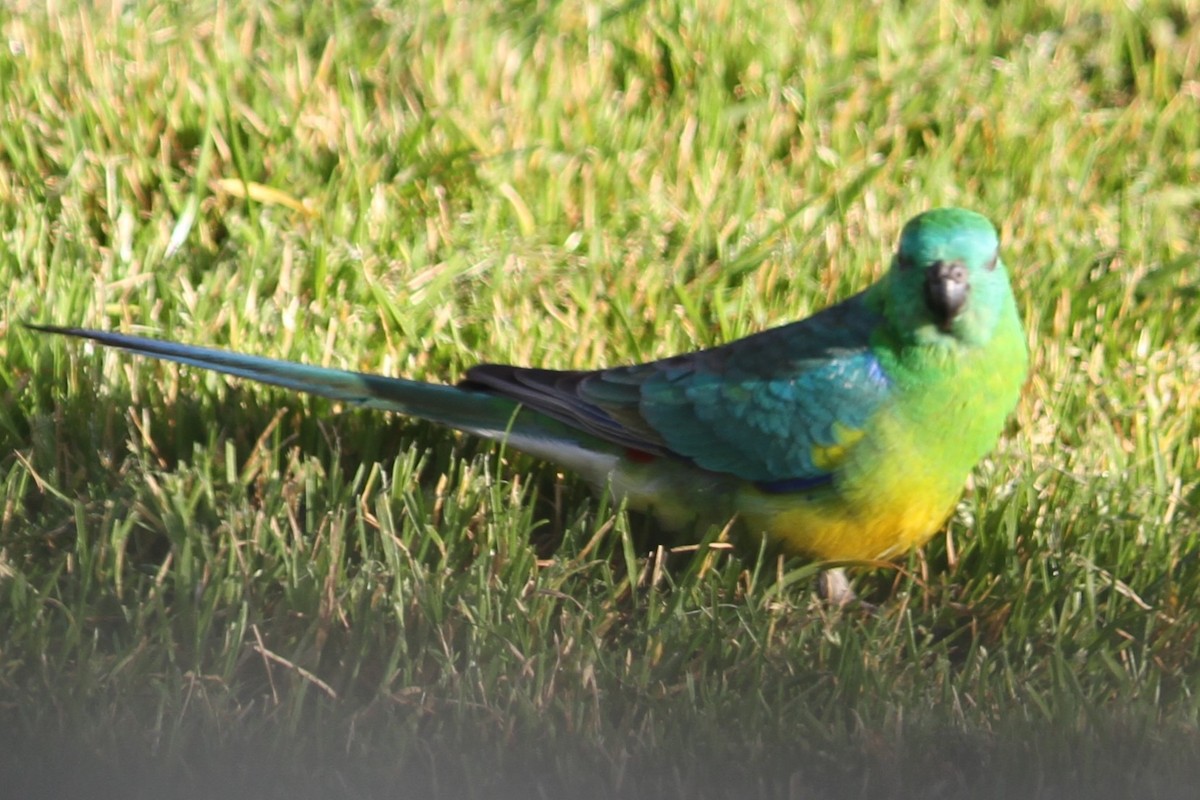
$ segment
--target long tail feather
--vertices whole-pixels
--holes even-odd
[[[402,413],[491,438],[502,438],[512,425],[519,406],[515,401],[487,392],[357,372],[319,367],[160,340],[89,329],[29,324],[33,330],[91,340],[104,345],[124,349],[141,355],[201,368],[336,400],[359,407]],[[537,428],[562,427],[557,425],[547,426],[536,420],[523,420]],[[527,431],[534,436],[547,436],[561,431]]]

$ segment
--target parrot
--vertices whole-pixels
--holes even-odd
[[[512,447],[575,473],[671,530],[728,524],[799,556],[825,562],[891,561],[928,541],[952,514],[973,468],[995,447],[1017,403],[1028,372],[1029,350],[994,225],[980,213],[953,207],[925,211],[906,222],[886,272],[867,288],[806,318],[706,349],[638,364],[590,370],[562,370],[486,364],[470,367],[458,384],[434,383],[321,367],[100,330],[31,324],[33,330],[85,339],[138,354],[333,399],[346,405],[405,414]]]

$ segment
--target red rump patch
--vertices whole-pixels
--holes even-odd
[[[656,460],[656,456],[650,453],[632,448],[626,448],[625,453],[626,458],[636,463],[648,463]]]

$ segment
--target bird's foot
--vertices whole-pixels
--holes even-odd
[[[871,613],[878,611],[876,606],[860,599],[851,586],[847,575],[842,567],[823,570],[817,578],[817,586],[818,596],[832,607],[840,610],[855,606]]]
[[[850,584],[844,569],[840,568],[833,568],[821,571],[817,580],[817,591],[820,598],[835,607],[842,608],[857,600],[857,596]]]

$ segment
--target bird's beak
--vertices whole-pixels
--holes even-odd
[[[966,305],[970,287],[967,269],[961,261],[939,261],[931,263],[926,271],[925,288],[925,301],[937,325],[943,331],[949,331],[954,320]]]

